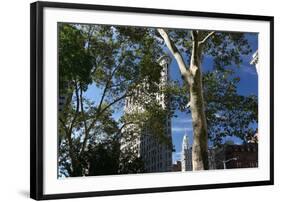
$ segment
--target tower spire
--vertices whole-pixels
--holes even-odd
[[[188,171],[192,170],[192,155],[191,150],[189,146],[189,140],[187,132],[187,128],[185,128],[185,132],[183,138],[182,144],[181,159],[182,171]]]
[[[185,150],[183,149],[188,149],[189,145],[188,137],[187,130],[185,127],[185,131],[182,144],[182,149]]]

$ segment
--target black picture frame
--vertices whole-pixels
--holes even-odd
[[[149,193],[194,190],[236,187],[267,185],[274,185],[274,98],[274,26],[274,17],[268,16],[247,15],[205,12],[201,12],[177,10],[157,9],[113,6],[94,5],[84,4],[47,2],[36,2],[31,4],[30,11],[31,11],[30,20],[30,45],[31,49],[30,56],[31,67],[30,74],[30,144],[30,197],[37,200],[70,198],[115,195]],[[169,15],[203,17],[231,19],[245,20],[266,21],[270,23],[270,98],[270,179],[263,181],[256,181],[233,183],[210,184],[186,186],[160,187],[136,189],[122,190],[83,192],[77,193],[62,193],[48,195],[44,194],[43,189],[43,127],[44,129],[43,120],[43,41],[43,26],[44,20],[43,9],[48,7],[49,8],[72,9],[88,10],[111,11],[118,11],[134,13],[159,14]]]

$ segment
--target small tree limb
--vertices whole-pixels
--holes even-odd
[[[92,129],[92,128],[95,124],[99,117],[108,109],[113,105],[125,98],[131,96],[131,94],[129,94],[125,93],[125,94],[119,97],[114,100],[109,104],[102,109],[99,109],[101,110],[97,112],[96,116],[88,128],[88,130]]]
[[[215,31],[213,31],[209,33],[208,32],[207,36],[203,37],[205,38],[199,42],[199,45],[204,44],[211,36],[215,34]]]
[[[190,108],[191,102],[189,101],[186,106],[187,109]]]

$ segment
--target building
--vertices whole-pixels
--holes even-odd
[[[177,172],[182,170],[181,165],[181,161],[176,161],[176,163],[172,165],[172,170],[173,172]]]
[[[132,131],[130,136],[133,137],[129,140],[121,139],[121,145],[120,150],[125,152],[129,150],[136,154],[141,158],[144,164],[144,168],[145,172],[149,173],[154,172],[166,172],[172,170],[172,149],[170,145],[164,144],[159,142],[155,137],[158,134],[149,134],[151,133],[146,127],[140,128],[136,125],[132,124],[124,128],[125,132]],[[159,64],[163,67],[161,74],[160,83],[160,87],[168,82],[169,68],[168,68],[171,60],[169,56],[164,56],[158,59]],[[125,101],[125,106],[124,110],[125,114],[129,114],[133,113],[137,111],[143,111],[143,107],[141,103],[138,102],[136,103],[133,98],[127,98]],[[169,99],[163,94],[158,93],[156,96],[157,101],[160,103],[163,108],[169,107]],[[167,138],[172,140],[171,135],[171,120],[167,117],[165,128]],[[135,92],[140,96],[145,96],[140,89],[140,92]],[[140,88],[146,88],[147,84],[144,83]]]
[[[186,133],[183,138],[182,145],[181,159],[182,171],[192,171],[192,149],[189,145],[189,139]]]
[[[182,145],[181,162],[182,167],[182,171],[192,171],[192,148],[189,144],[189,141],[188,136],[186,133],[183,138]],[[215,156],[216,153],[215,149],[208,148],[208,155],[209,169],[216,169],[216,165]]]
[[[209,148],[208,150],[209,170],[216,169],[244,168],[251,168],[258,167],[258,146],[257,142],[253,142],[245,144],[240,145],[236,145],[230,142],[225,144],[218,148]],[[182,171],[192,171],[192,148],[189,144],[189,139],[186,133],[183,138],[182,144],[181,163]],[[256,133],[254,137],[258,138]]]
[[[249,168],[258,167],[258,144],[254,143],[246,143],[248,144],[237,145],[231,144],[233,145],[226,144],[221,147],[221,148],[217,149],[215,157],[216,161],[216,168],[219,169],[241,168]]]
[[[251,65],[255,65],[257,73],[258,75],[259,73],[259,61],[258,50],[256,50],[256,51],[252,56],[252,60],[250,62]]]

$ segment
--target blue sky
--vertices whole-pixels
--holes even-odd
[[[249,55],[242,57],[243,61],[239,68],[236,68],[236,75],[240,77],[240,81],[238,85],[238,93],[242,95],[258,95],[258,79],[255,67],[249,64],[252,58],[252,54],[257,50],[258,46],[258,34],[247,34],[246,36],[251,47],[252,51]],[[176,151],[173,154],[173,161],[179,160],[180,158],[182,140],[185,132],[189,135],[190,144],[192,144],[192,133],[193,135],[192,126],[192,121],[190,116],[185,113],[176,110],[177,117],[172,119],[172,137],[174,146]],[[173,58],[170,67],[170,76],[169,74],[171,80],[181,80],[180,73],[176,62]],[[96,95],[102,93],[102,89],[97,88],[94,84],[90,86],[85,94],[86,97],[93,99],[93,94],[97,101],[101,97]],[[210,70],[213,66],[212,57],[205,56],[202,65],[203,71]],[[123,114],[123,109],[118,110],[113,116],[116,120]],[[241,143],[240,139],[233,137],[229,138],[237,144]]]

